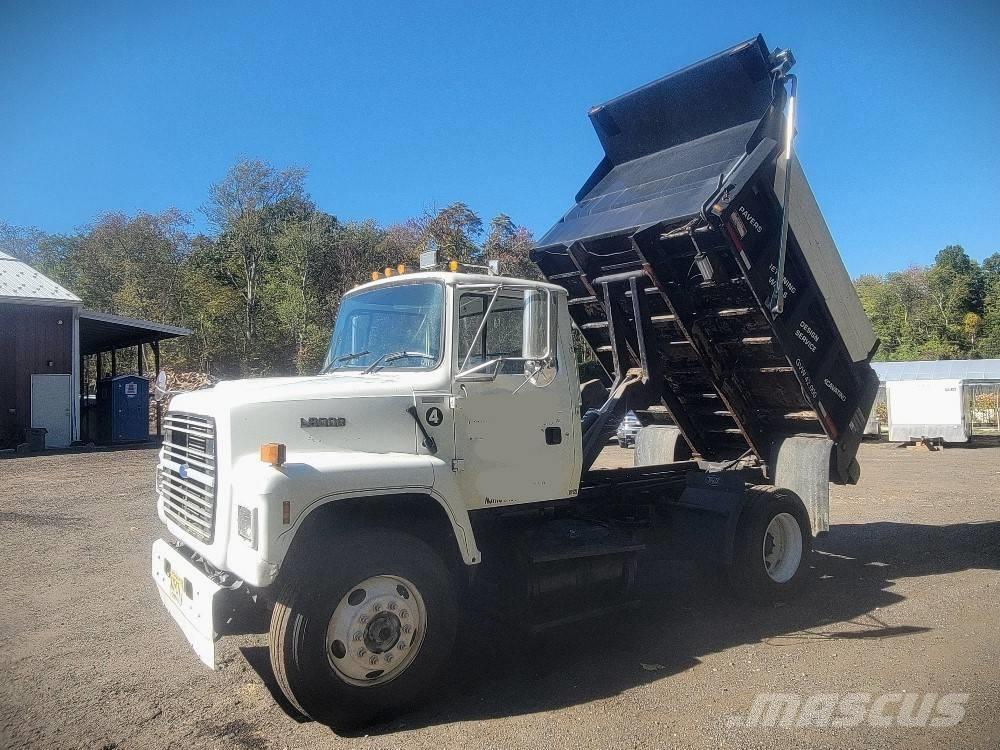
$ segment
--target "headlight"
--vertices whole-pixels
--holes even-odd
[[[240,537],[249,542],[250,546],[256,550],[257,544],[257,513],[256,509],[252,509],[239,505],[237,509],[237,530]]]

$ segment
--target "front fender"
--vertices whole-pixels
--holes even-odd
[[[256,514],[257,544],[256,550],[232,528],[228,568],[252,585],[263,586],[272,582],[296,534],[311,512],[331,502],[358,497],[406,494],[425,494],[435,499],[446,512],[465,564],[476,564],[480,559],[468,513],[460,499],[452,502],[434,490],[436,473],[448,470],[444,462],[432,456],[398,453],[337,452],[289,452],[283,465],[275,467],[263,463],[255,456],[242,457],[234,467],[233,501]],[[288,523],[284,521],[284,502],[288,503]],[[230,516],[234,525],[238,515],[234,508]]]

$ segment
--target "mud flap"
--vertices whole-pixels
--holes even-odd
[[[792,491],[800,498],[809,516],[813,536],[829,530],[829,513],[831,452],[834,448],[833,442],[827,438],[795,436],[785,438],[776,444],[773,450],[769,472],[775,486]]]

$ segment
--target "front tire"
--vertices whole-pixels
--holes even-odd
[[[394,531],[372,530],[332,539],[312,554],[292,575],[282,590],[275,605],[270,628],[270,656],[275,678],[288,700],[309,717],[338,729],[350,729],[414,704],[424,695],[433,695],[435,685],[442,677],[454,644],[458,606],[451,572],[432,548],[420,539]]]
[[[800,499],[791,491],[771,486],[756,486],[748,490],[748,502],[743,511],[737,530],[728,578],[737,594],[759,604],[768,604],[793,598],[802,592],[808,580],[808,562],[812,539],[808,515]]]

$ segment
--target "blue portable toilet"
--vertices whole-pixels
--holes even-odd
[[[133,375],[123,375],[99,381],[97,385],[98,442],[112,444],[134,442],[143,442],[149,440],[149,381],[144,377]]]

